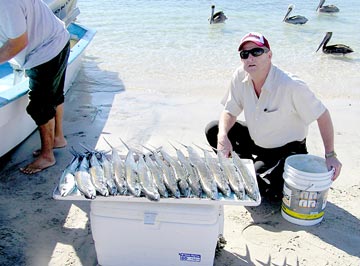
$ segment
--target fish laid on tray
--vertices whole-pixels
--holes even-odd
[[[66,196],[70,194],[76,190],[75,172],[80,162],[80,157],[75,155],[74,155],[73,159],[63,172],[60,178],[58,188],[61,196]]]
[[[80,162],[78,166],[75,171],[75,177],[76,185],[80,192],[87,198],[92,199],[96,198],[96,189],[91,179],[91,178],[89,170],[89,162],[88,158],[84,155],[79,155],[80,157]]]
[[[127,154],[121,156],[118,150],[107,142],[111,149],[111,155],[96,150],[92,150],[81,144],[86,151],[82,153],[72,151],[74,157],[70,163],[63,172],[59,180],[58,189],[61,196],[65,197],[69,195],[82,195],[89,199],[93,199],[98,196],[124,196],[145,197],[152,201],[158,201],[162,198],[205,198],[216,200],[229,198],[236,200],[257,201],[260,196],[256,179],[248,167],[234,151],[230,158],[226,158],[220,153],[216,154],[212,151],[197,146],[182,145],[188,156],[186,156],[180,148],[171,144],[175,157],[163,148],[150,148],[143,146],[144,152],[129,146],[120,139],[127,150]],[[202,151],[203,156],[199,155],[197,150]]]

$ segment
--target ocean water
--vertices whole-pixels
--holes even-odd
[[[283,69],[297,75],[309,85],[313,91],[323,98],[360,98],[360,30],[360,0],[328,0],[325,4],[339,6],[340,12],[334,15],[318,14],[315,10],[319,1],[309,0],[295,0],[288,2],[280,0],[242,1],[226,0],[222,1],[192,0],[130,0],[126,1],[114,0],[101,1],[87,0],[79,0],[78,5],[81,11],[77,22],[97,30],[96,36],[87,50],[82,74],[78,83],[93,81],[100,89],[148,90],[167,95],[180,94],[186,95],[199,94],[218,96],[223,94],[229,84],[233,71],[241,64],[237,50],[239,42],[243,35],[250,31],[262,32],[267,38],[273,51],[273,63]],[[327,31],[332,31],[333,35],[329,44],[339,43],[348,45],[356,52],[343,56],[325,55],[321,51],[315,52]],[[295,8],[291,15],[303,15],[309,19],[305,25],[293,25],[282,22],[289,4],[294,4]],[[212,4],[216,5],[216,11],[222,10],[228,18],[225,23],[210,25],[208,20]]]

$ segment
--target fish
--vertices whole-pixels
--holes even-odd
[[[215,181],[212,173],[205,163],[205,162],[199,155],[193,147],[184,145],[188,151],[189,157],[190,162],[194,165],[198,172],[200,179],[200,181],[202,188],[208,197],[214,200],[218,199],[218,192],[217,185]]]
[[[100,195],[105,196],[109,196],[109,190],[107,189],[106,178],[105,180],[104,170],[97,157],[98,152],[80,143],[81,146],[86,150],[87,150],[89,158],[89,171],[92,183],[94,184],[96,190]]]
[[[218,152],[217,154],[220,165],[224,171],[226,176],[229,181],[229,183],[230,187],[235,194],[238,198],[239,200],[243,200],[245,196],[245,190],[239,173],[235,167],[231,158],[227,158],[221,153],[223,152]]]
[[[226,178],[225,174],[223,170],[220,166],[218,160],[213,157],[209,151],[205,149],[198,146],[203,152],[204,154],[204,159],[206,164],[212,173],[218,188],[222,194],[226,197],[230,197],[231,193],[231,189],[229,185],[229,181]]]
[[[117,185],[116,184],[114,179],[114,175],[112,162],[107,159],[106,155],[102,152],[100,152],[100,160],[104,173],[104,175],[107,187],[110,194],[111,195],[117,195],[118,193]]]
[[[85,155],[82,155],[80,160],[80,164],[75,172],[75,176],[76,184],[80,191],[81,192],[83,193],[86,198],[91,199],[95,199],[96,197],[96,190],[91,180],[91,177],[89,171],[89,164],[88,160]]]
[[[163,172],[154,161],[150,156],[151,155],[148,153],[144,154],[144,155],[145,162],[147,165],[152,174],[154,182],[161,196],[167,198],[169,195],[164,182],[164,174]]]
[[[244,185],[245,190],[250,198],[256,201],[259,195],[259,190],[255,181],[255,180],[247,167],[236,152],[232,151],[231,154],[232,159],[235,166],[240,174],[241,179],[242,178]]]
[[[145,197],[149,199],[150,200],[157,201],[160,199],[160,195],[158,191],[154,182],[152,174],[147,165],[145,162],[144,157],[139,155],[137,170],[139,178],[139,181],[142,187],[142,192],[144,193]]]
[[[121,158],[116,148],[114,148],[104,137],[104,139],[109,146],[110,146],[112,151],[111,158],[113,174],[113,178],[117,187],[118,193],[121,195],[126,195],[128,190],[127,187],[126,177],[125,164]]]
[[[126,181],[129,193],[136,197],[140,197],[141,193],[141,186],[138,177],[137,168],[137,164],[135,159],[133,150],[129,148],[125,142],[121,139],[120,138],[121,141],[128,150],[125,160],[125,165]]]
[[[189,160],[188,160],[180,149],[175,147],[174,145],[170,143],[170,144],[176,151],[177,157],[181,165],[185,171],[186,175],[185,175],[189,185],[190,185],[191,190],[191,194],[195,196],[196,197],[201,197],[202,193],[202,189],[200,181],[200,178],[197,172],[191,164]]]
[[[152,151],[152,150],[146,147],[143,148],[145,148],[151,152],[154,157],[155,161],[159,168],[163,171],[164,175],[163,176],[165,185],[175,198],[180,198],[181,195],[174,172],[173,171],[160,157],[156,151]]]
[[[73,159],[63,172],[59,180],[58,190],[59,190],[61,196],[64,197],[70,194],[76,190],[76,183],[74,174],[80,162],[79,157],[80,156],[74,155]]]
[[[98,159],[97,160],[96,152],[91,152],[89,156],[90,156],[89,163],[90,161],[89,173],[90,171],[91,180],[93,183],[95,187],[97,192],[98,192],[103,196],[109,196],[109,191],[107,188],[104,172],[104,171]]]
[[[175,177],[178,183],[178,186],[182,195],[185,197],[190,197],[191,191],[191,189],[187,181],[186,176],[186,172],[185,170],[178,161],[172,157],[162,148],[161,147],[160,152],[165,162],[167,162],[168,167],[172,168],[175,175]]]

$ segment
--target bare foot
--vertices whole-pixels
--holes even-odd
[[[66,146],[67,144],[67,140],[63,137],[55,137],[54,140],[54,148],[62,148]]]
[[[33,151],[33,153],[32,153],[34,157],[38,157],[41,153],[41,149],[36,149],[38,150]],[[53,147],[53,149],[59,149],[64,148],[67,146],[65,145],[66,146]]]
[[[24,168],[20,168],[20,171],[24,173],[25,174],[29,174],[29,175],[37,173],[49,167],[54,165],[56,162],[55,158],[50,159],[50,158],[39,156],[37,159],[25,167]]]
[[[58,149],[66,147],[67,143],[67,142],[65,138],[55,138],[54,143],[54,145],[53,149]],[[38,149],[34,151],[33,154],[34,157],[38,157],[41,153],[41,149]]]

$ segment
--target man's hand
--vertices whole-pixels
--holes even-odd
[[[1,64],[10,60],[11,59],[23,50],[28,44],[28,36],[26,31],[25,33],[14,39],[8,39],[0,48],[0,64]]]
[[[232,150],[232,145],[230,141],[227,136],[228,135],[218,135],[217,149],[219,153],[220,151],[224,156],[228,158],[229,157]]]
[[[340,161],[335,156],[333,157],[326,158],[326,163],[327,167],[329,170],[334,169],[334,174],[332,178],[332,181],[335,181],[340,174],[342,165]]]

